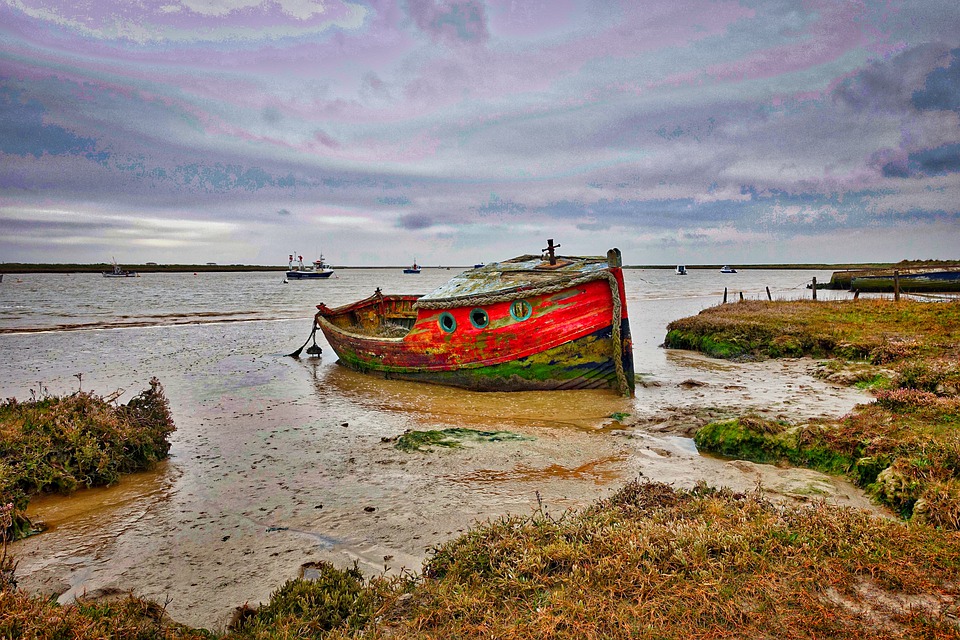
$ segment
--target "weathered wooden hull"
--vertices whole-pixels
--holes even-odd
[[[389,378],[411,380],[488,391],[610,388],[632,394],[635,386],[632,347],[621,269],[611,269],[616,286],[604,277],[553,292],[513,300],[440,309],[414,309],[417,296],[378,296],[336,309],[328,309],[321,304],[315,320],[344,367]],[[371,336],[367,329],[392,320],[413,325],[403,337],[386,338]],[[619,314],[619,323],[615,332],[614,319]],[[616,305],[612,290],[617,292]]]
[[[960,271],[944,271],[918,274],[900,274],[898,278],[899,289],[904,292],[960,292]],[[853,278],[850,286],[851,290],[857,290],[865,292],[890,292],[895,290],[894,278],[890,276],[865,276]]]

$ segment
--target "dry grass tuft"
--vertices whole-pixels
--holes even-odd
[[[960,637],[960,628],[945,614],[960,595],[960,534],[942,534],[930,527],[903,524],[821,504],[791,509],[774,506],[759,493],[739,494],[703,487],[681,492],[663,484],[635,482],[590,509],[555,520],[540,514],[530,518],[511,517],[480,527],[441,547],[425,567],[424,578],[402,610],[385,612],[382,624],[357,635],[364,637],[661,638],[777,637],[781,638]]]

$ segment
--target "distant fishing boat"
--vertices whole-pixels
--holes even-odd
[[[410,267],[402,269],[404,274],[421,274],[421,267],[414,261],[413,265]]]
[[[675,271],[676,275],[687,275],[687,271],[685,265],[677,265]]]
[[[734,274],[737,273],[737,270],[726,265],[721,268],[720,273],[730,274]]]
[[[290,253],[288,269],[285,276],[289,279],[308,279],[329,278],[334,272],[333,268],[326,264],[322,253],[319,259],[314,261],[311,266],[305,266],[303,262],[303,256],[297,255],[298,261],[294,263],[294,255]]]
[[[107,271],[102,272],[103,277],[114,278],[140,277],[138,272],[123,270],[117,263],[114,258],[112,265],[112,271],[107,272]]]
[[[428,295],[384,295],[378,288],[371,297],[333,309],[319,303],[313,330],[320,329],[339,358],[339,364],[361,372],[385,377],[461,387],[481,391],[504,391],[608,388],[627,396],[634,394],[634,366],[620,251],[612,248],[605,257],[556,256],[552,239],[543,256],[527,255],[462,272]]]

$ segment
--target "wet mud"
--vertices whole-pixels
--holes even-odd
[[[689,488],[699,481],[745,491],[761,486],[773,497],[793,502],[819,500],[876,510],[862,494],[843,480],[807,471],[700,456],[691,435],[706,422],[747,412],[794,421],[842,414],[871,398],[867,393],[814,379],[812,359],[734,363],[659,348],[668,320],[695,313],[715,297],[644,298],[662,290],[647,281],[665,274],[627,273],[636,365],[641,374],[633,400],[603,391],[484,393],[369,377],[340,367],[324,341],[322,357],[285,358],[309,333],[311,310],[316,303],[342,304],[381,284],[382,273],[343,273],[343,278],[311,289],[280,285],[273,275],[226,278],[217,287],[169,277],[170,288],[150,295],[156,316],[192,304],[190,313],[241,311],[271,303],[274,317],[284,318],[290,309],[306,309],[299,320],[261,320],[0,335],[0,346],[10,357],[0,364],[3,397],[27,398],[40,388],[69,394],[82,371],[84,389],[135,395],[155,375],[163,383],[176,424],[170,459],[151,472],[126,477],[113,487],[33,500],[29,515],[48,524],[48,531],[14,544],[20,586],[68,602],[80,594],[118,588],[158,601],[176,621],[214,629],[224,627],[236,606],[260,603],[308,562],[328,561],[342,567],[357,563],[367,573],[417,571],[435,546],[486,520],[543,509],[553,515],[589,505],[637,476]],[[393,446],[402,433],[453,428],[516,432],[525,440],[463,443],[461,447],[405,452]],[[37,308],[48,308],[42,297],[57,281],[37,284]],[[198,304],[215,289],[232,297]],[[111,315],[90,303],[89,317]],[[769,275],[757,274],[755,287],[761,292]],[[243,287],[263,302],[252,306]],[[25,327],[19,315],[5,326]],[[90,282],[90,291],[99,292],[103,284]],[[437,285],[450,275],[437,273]]]
[[[164,603],[175,620],[215,629],[225,624],[235,606],[262,602],[305,563],[325,560],[343,566],[357,562],[367,573],[417,571],[432,548],[484,520],[543,509],[554,515],[587,505],[633,478],[643,477],[687,487],[701,481],[742,491],[761,487],[774,497],[792,501],[824,500],[860,508],[876,509],[846,481],[814,472],[700,456],[690,437],[703,423],[747,411],[795,420],[843,413],[869,397],[859,391],[825,384],[811,377],[814,361],[802,360],[741,364],[719,363],[690,353],[671,353],[677,371],[648,380],[631,401],[603,392],[485,394],[372,378],[314,359],[253,363],[234,388],[201,395],[190,418],[179,420],[173,457],[154,471],[125,478],[115,487],[82,492],[67,499],[50,497],[34,501],[29,515],[48,523],[49,531],[16,544],[22,586],[66,602],[80,594],[106,588],[127,589]],[[463,442],[460,448],[407,453],[396,449],[392,440],[408,428],[456,428],[510,430],[528,441]],[[302,390],[264,394],[262,387],[275,366],[306,382]]]

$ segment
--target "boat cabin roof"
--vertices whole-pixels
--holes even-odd
[[[534,286],[544,286],[555,282],[572,279],[608,268],[607,257],[557,256],[557,265],[552,265],[540,256],[525,255],[508,260],[489,264],[464,271],[436,289],[421,298],[422,300],[445,299],[490,294]]]

